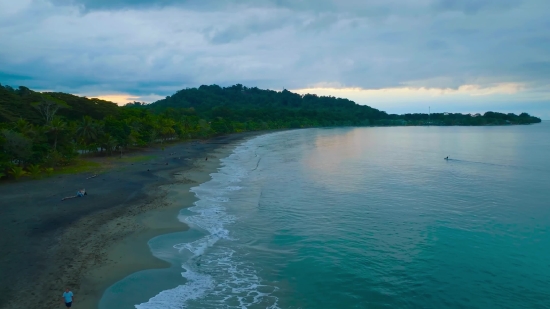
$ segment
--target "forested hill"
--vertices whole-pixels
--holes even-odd
[[[269,127],[288,128],[323,126],[353,126],[375,125],[379,126],[396,125],[492,125],[525,124],[537,123],[541,120],[526,113],[519,114],[491,112],[482,114],[440,113],[434,113],[430,115],[423,113],[396,115],[387,113],[371,107],[357,104],[347,99],[314,95],[310,94],[301,95],[285,90],[280,92],[246,87],[238,84],[230,87],[222,87],[215,85],[203,86],[181,90],[172,95],[151,104],[143,106],[139,103],[128,106],[140,107],[159,112],[169,109],[190,108],[201,118],[213,120],[220,119],[242,123],[267,123]]]
[[[277,123],[278,127],[298,127],[350,125],[369,125],[372,120],[384,119],[388,118],[388,114],[368,106],[359,105],[347,99],[331,97],[321,97],[309,94],[303,96],[286,90],[279,92],[271,90],[263,90],[255,87],[249,88],[239,84],[224,88],[216,85],[202,86],[178,91],[174,94],[147,106],[147,107],[156,111],[161,111],[167,108],[193,108],[201,118],[210,119],[221,118],[239,122],[255,121],[253,122]]]
[[[121,108],[115,103],[97,99],[91,99],[70,94],[55,92],[50,92],[42,93],[33,91],[26,87],[21,86],[17,89],[7,86],[0,85],[0,123],[4,122],[13,122],[20,119],[24,119],[32,123],[40,124],[44,121],[39,109],[36,105],[44,101],[48,101],[55,102],[59,107],[58,111],[55,115],[72,120],[81,119],[86,115],[98,120],[102,119],[108,115],[117,115]]]

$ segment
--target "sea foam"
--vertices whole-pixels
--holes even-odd
[[[191,253],[191,257],[182,263],[182,275],[188,282],[173,289],[163,291],[146,302],[135,306],[137,309],[184,308],[192,307],[209,308],[245,308],[253,304],[268,303],[268,308],[277,308],[277,299],[271,295],[277,288],[262,285],[254,265],[240,260],[235,251],[231,247],[233,240],[228,226],[238,221],[236,217],[229,213],[225,205],[231,203],[230,194],[247,188],[235,185],[247,177],[251,168],[246,165],[251,162],[256,166],[257,156],[256,152],[257,144],[252,140],[237,147],[230,156],[222,160],[222,166],[217,173],[211,174],[211,180],[191,189],[198,199],[189,210],[191,215],[180,215],[179,219],[191,227],[206,231],[208,234],[196,241],[176,244],[172,247],[180,252],[185,250]],[[229,241],[224,246],[216,245],[221,240]]]

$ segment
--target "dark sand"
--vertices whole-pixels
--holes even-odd
[[[167,147],[164,151],[159,148],[146,150],[132,156],[152,155],[156,157],[147,161],[132,163],[122,160],[111,169],[87,180],[93,173],[58,176],[41,180],[32,180],[0,185],[0,308],[62,308],[60,296],[66,286],[70,287],[75,294],[75,308],[96,308],[104,290],[117,281],[132,273],[143,269],[167,267],[167,263],[152,256],[147,244],[148,240],[158,235],[188,229],[176,217],[182,205],[191,206],[195,196],[189,193],[176,203],[167,198],[167,188],[176,183],[180,192],[209,179],[209,175],[219,166],[219,159],[228,155],[237,143],[259,133],[246,133],[215,138],[207,141],[184,143]],[[86,188],[88,195],[83,198],[77,198],[61,201],[64,196],[74,195],[79,188]]]

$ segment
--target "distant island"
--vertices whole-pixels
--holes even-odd
[[[81,154],[110,154],[131,148],[138,148],[169,141],[202,138],[237,132],[277,129],[342,126],[418,126],[427,125],[450,126],[513,125],[539,123],[540,119],[525,113],[517,115],[510,113],[487,112],[483,114],[438,113],[428,114],[390,114],[368,106],[357,104],[351,100],[329,96],[319,96],[311,94],[301,95],[286,90],[278,91],[249,88],[239,84],[229,87],[222,87],[215,85],[184,89],[166,98],[150,104],[136,102],[120,106],[112,102],[56,92],[37,92],[22,86],[16,89],[0,85],[0,178],[10,176],[16,179],[24,175],[37,177],[58,167],[70,164]]]

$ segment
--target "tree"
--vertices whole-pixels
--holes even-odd
[[[93,119],[89,116],[85,116],[81,122],[79,124],[76,131],[78,137],[82,139],[84,142],[85,146],[89,145],[89,144],[94,142],[97,138],[98,132],[98,127]]]
[[[16,161],[19,165],[25,162],[32,156],[32,141],[20,133],[9,130],[3,130],[2,133],[4,141],[3,149],[6,153],[11,161]]]
[[[62,101],[54,98],[48,95],[43,95],[40,101],[32,104],[39,112],[45,120],[46,125],[50,123],[54,118],[56,114],[60,108],[66,108],[69,106]]]
[[[200,119],[198,123],[199,128],[200,132],[203,137],[207,136],[210,132],[211,129],[210,124],[210,123],[203,119]]]
[[[127,123],[127,122],[116,118],[112,116],[108,116],[103,120],[104,132],[108,134],[113,137],[117,142],[117,146],[126,146],[129,142],[129,138],[131,131],[131,127]]]
[[[60,118],[59,117],[55,117],[49,124],[47,127],[49,132],[53,135],[54,139],[53,147],[54,151],[57,149],[57,143],[59,136],[62,132],[66,130],[67,126],[65,122]]]
[[[213,130],[217,133],[221,133],[221,134],[225,133],[229,133],[231,131],[230,128],[223,118],[220,117],[213,121],[212,120],[211,126],[212,130]]]
[[[17,120],[14,127],[16,131],[20,133],[29,138],[31,138],[34,134],[33,126],[26,120],[22,118],[21,118]]]
[[[100,143],[101,147],[105,149],[108,153],[110,155],[112,155],[112,153],[116,148],[118,144],[116,139],[112,136],[109,134],[105,134],[101,140]]]
[[[174,120],[170,119],[163,119],[161,118],[158,124],[158,130],[163,139],[164,140],[169,139],[174,136],[176,132],[174,128],[175,124],[176,124]]]

